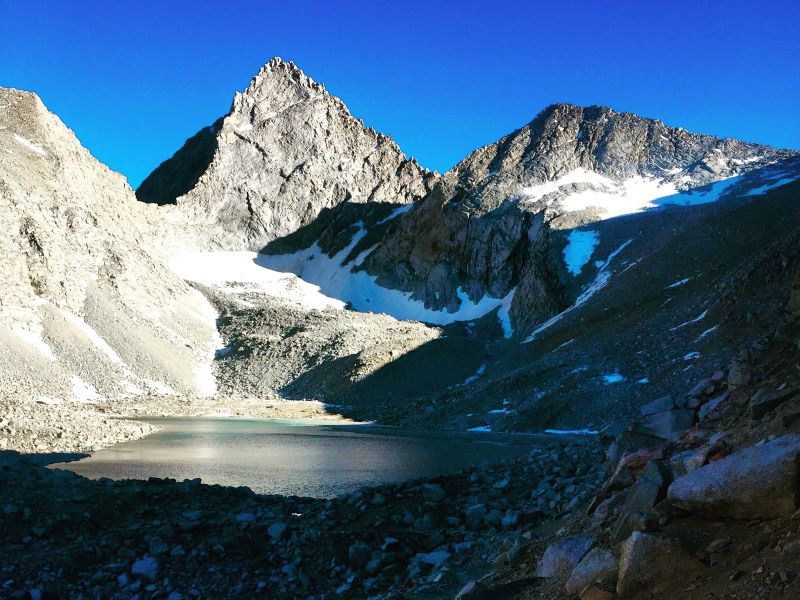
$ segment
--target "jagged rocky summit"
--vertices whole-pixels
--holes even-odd
[[[369,128],[351,115],[344,103],[306,75],[293,63],[274,58],[261,69],[244,93],[236,93],[229,113],[198,133],[142,182],[136,193],[141,201],[160,204],[175,204],[171,221],[202,227],[206,233],[198,243],[202,246],[232,250],[259,250],[267,243],[312,222],[322,210],[347,202],[358,203],[377,201],[407,203],[423,197],[436,177],[405,156],[391,138]]]

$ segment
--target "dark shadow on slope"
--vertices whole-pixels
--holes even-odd
[[[335,403],[337,395],[352,414],[402,426],[459,429],[487,425],[494,431],[539,431],[547,426],[564,429],[599,428],[636,415],[641,405],[663,395],[682,396],[700,379],[725,366],[738,349],[766,331],[780,332],[793,274],[800,264],[800,183],[792,183],[758,196],[740,196],[701,206],[671,207],[591,224],[602,240],[592,259],[605,258],[628,240],[634,240],[614,260],[610,282],[584,305],[565,316],[528,345],[497,339],[487,347],[492,358],[485,373],[468,386],[424,385],[460,366],[450,354],[449,341],[430,342],[328,398]],[[573,298],[597,272],[592,267],[575,279],[570,294]],[[607,383],[604,376],[618,372],[625,378],[617,383]],[[432,375],[416,376],[420,364]],[[482,319],[497,319],[492,312]]]
[[[300,228],[295,232],[270,242],[259,252],[263,254],[270,255],[290,254],[310,247],[316,242],[322,251],[331,257],[346,247],[351,241],[357,229],[357,223],[362,222],[367,230],[367,234],[352,250],[346,258],[346,262],[352,260],[363,250],[379,242],[394,220],[389,218],[393,212],[406,206],[392,203],[376,201],[365,203],[345,201],[335,207],[323,209],[311,223]]]
[[[216,133],[222,125],[222,119],[218,119],[212,126],[203,128],[196,134],[187,140],[181,148],[170,158],[163,162],[143,181],[135,192],[138,200],[144,202],[162,205],[176,203],[176,199],[192,190],[210,165],[218,146]]]

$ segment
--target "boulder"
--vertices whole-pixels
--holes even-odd
[[[618,573],[617,592],[620,598],[649,598],[660,597],[658,594],[681,587],[692,581],[703,569],[704,565],[698,560],[677,540],[665,539],[635,531],[622,545]]]
[[[355,570],[359,570],[365,567],[371,559],[371,550],[369,546],[359,540],[349,546],[348,551],[348,555],[350,566]]]
[[[615,583],[618,569],[618,560],[610,551],[600,548],[594,548],[583,558],[573,570],[566,585],[566,592],[570,595],[577,595],[583,590],[594,583]]]
[[[645,416],[671,410],[675,407],[672,399],[669,395],[664,397],[658,398],[642,406],[640,410],[642,416]]]
[[[650,414],[638,420],[634,427],[634,432],[642,435],[646,435],[655,437],[670,441],[678,440],[682,433],[694,425],[695,410],[685,409],[676,409]]]
[[[755,393],[750,399],[749,406],[753,420],[758,420],[783,403],[797,395],[799,388],[787,388],[782,390],[776,390],[762,389]]]
[[[699,413],[699,420],[705,420],[712,413],[728,398],[729,394],[728,392],[724,392],[724,393],[710,400],[701,407]]]
[[[425,502],[434,503],[439,503],[446,497],[446,493],[440,485],[436,484],[426,483],[422,487],[423,498]]]
[[[548,547],[539,563],[536,574],[540,577],[553,577],[568,574],[590,550],[593,544],[593,539],[580,535],[576,535],[556,541]]]
[[[669,487],[667,497],[673,505],[693,513],[710,518],[733,518],[737,519],[774,518],[791,515],[796,509],[798,502],[798,479],[800,455],[800,434],[794,433],[779,437],[771,442],[747,448],[676,479]]]
[[[652,461],[647,464],[643,473],[631,488],[619,516],[613,535],[614,540],[619,542],[625,539],[634,531],[639,529],[642,523],[646,521],[647,516],[652,514],[653,508],[657,502],[664,498],[671,476],[667,467],[659,461]]]

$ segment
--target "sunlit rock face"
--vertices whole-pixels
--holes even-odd
[[[435,176],[404,155],[391,138],[364,126],[363,122],[353,117],[341,100],[331,95],[292,63],[275,58],[262,68],[245,91],[235,95],[230,112],[188,140],[183,147],[154,171],[137,190],[138,199],[146,202],[178,205],[164,213],[164,217],[192,228],[198,245],[228,250],[259,250],[269,241],[288,234],[313,221],[322,210],[346,202],[365,202],[378,201],[402,204],[418,199],[426,193]]]

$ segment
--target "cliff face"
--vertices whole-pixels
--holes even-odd
[[[55,402],[163,392],[169,389],[191,393],[200,391],[194,369],[209,361],[208,351],[214,335],[206,301],[164,267],[149,249],[152,209],[138,202],[123,177],[96,161],[57,117],[50,113],[35,94],[0,87],[0,237],[4,250],[0,259],[0,380],[3,394],[19,399],[46,397]]]
[[[193,223],[207,231],[199,244],[231,250],[258,250],[269,241],[291,233],[313,221],[322,210],[346,202],[382,201],[402,204],[414,201],[426,193],[435,176],[422,169],[414,159],[407,159],[391,138],[365,127],[361,121],[351,116],[346,106],[291,63],[273,59],[263,67],[243,93],[236,93],[229,114],[190,139],[175,155],[160,166],[136,190],[139,200],[161,204],[176,204],[167,218]]]

